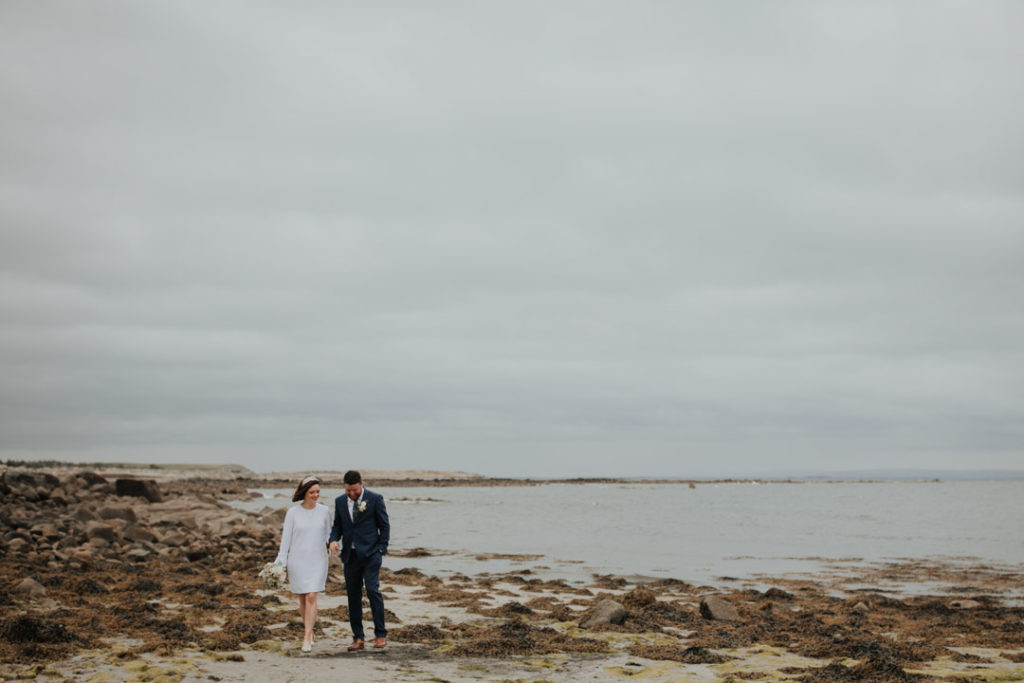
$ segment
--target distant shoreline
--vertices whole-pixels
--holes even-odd
[[[1000,470],[914,472],[895,471],[888,474],[876,472],[766,476],[682,477],[566,477],[562,478],[506,477],[493,477],[462,471],[404,470],[384,470],[360,469],[364,481],[376,486],[408,487],[531,486],[562,484],[599,484],[603,485],[648,484],[671,485],[745,484],[870,483],[879,483],[895,481],[931,483],[946,481],[989,480],[1024,480],[1024,471]],[[235,464],[210,465],[174,463],[85,462],[8,460],[0,462],[0,468],[22,469],[63,473],[93,471],[100,472],[109,477],[151,478],[161,482],[182,481],[221,481],[251,488],[288,487],[312,472],[256,472],[244,466]],[[325,485],[341,487],[344,471],[315,471]]]

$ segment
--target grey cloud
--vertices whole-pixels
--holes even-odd
[[[983,12],[957,5],[800,3],[735,7],[716,4],[409,4],[382,8],[332,3],[220,3],[200,11],[175,3],[13,4],[0,8],[0,172],[1,454],[18,457],[239,460],[258,469],[338,466],[338,457],[366,466],[467,469],[493,474],[688,474],[866,466],[1021,467],[1021,292],[1023,114],[1017,5],[997,2]]]

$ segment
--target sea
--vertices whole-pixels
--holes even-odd
[[[693,486],[673,483],[553,483],[534,485],[458,487],[368,487],[384,495],[391,524],[391,552],[384,565],[393,570],[415,567],[432,574],[478,574],[528,570],[539,577],[585,583],[600,573],[636,580],[673,578],[696,584],[717,584],[724,580],[756,580],[760,577],[808,574],[892,561],[929,560],[968,565],[985,564],[1013,572],[1024,572],[1024,479],[995,481],[937,481],[697,483]],[[253,489],[262,497],[233,504],[247,511],[290,506],[291,489]],[[330,507],[342,491],[325,489],[320,500]],[[430,556],[400,557],[408,551],[422,548]]]

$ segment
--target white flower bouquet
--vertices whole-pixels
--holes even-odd
[[[287,571],[285,566],[273,562],[269,562],[263,566],[258,575],[263,586],[268,589],[278,589],[284,586],[287,576]]]

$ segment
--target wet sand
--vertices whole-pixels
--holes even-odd
[[[520,567],[507,573],[488,573],[485,555],[476,574],[438,577],[410,568],[381,572],[390,633],[388,648],[351,653],[341,565],[333,558],[312,653],[301,653],[301,625],[294,598],[285,590],[264,590],[256,578],[261,565],[276,554],[281,515],[244,513],[223,503],[235,480],[161,482],[160,500],[114,495],[115,483],[97,474],[59,473],[52,475],[6,471],[2,478],[0,568],[0,679],[181,681],[224,680],[592,681],[624,678],[651,681],[1024,681],[1024,580],[1020,567],[971,566],[935,560],[852,566],[843,562],[813,576],[757,577],[696,586],[685,581],[596,576],[584,584],[540,578],[534,572],[545,560],[534,555],[505,557]],[[612,623],[588,624],[598,608],[612,604]],[[394,555],[423,556],[431,549],[395,547]]]

